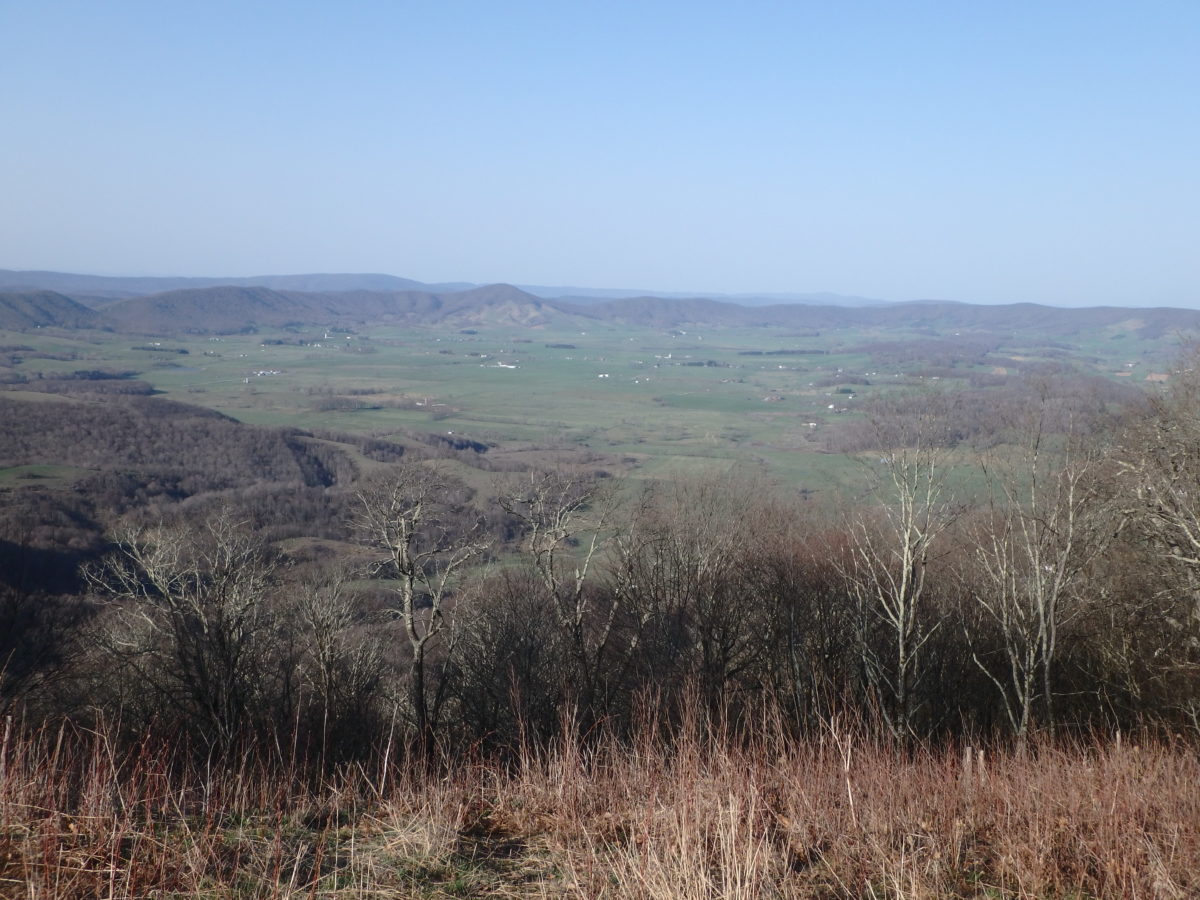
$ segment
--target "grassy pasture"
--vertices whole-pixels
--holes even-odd
[[[52,465],[23,465],[4,468],[0,468],[0,489],[32,486],[36,485],[55,488],[68,486],[88,473],[86,470],[68,466]]]
[[[585,448],[635,464],[643,477],[660,478],[675,472],[758,472],[811,490],[860,483],[861,472],[841,455],[823,452],[823,430],[856,419],[862,403],[882,393],[936,384],[949,392],[963,387],[971,374],[1005,374],[1007,367],[1040,360],[1069,362],[1081,370],[1141,385],[1180,349],[1180,338],[1143,339],[1127,328],[1080,334],[1055,342],[1036,334],[1014,334],[980,364],[925,378],[916,359],[911,365],[883,364],[861,348],[877,341],[929,340],[928,327],[904,333],[849,329],[829,334],[797,334],[784,329],[738,328],[663,331],[588,323],[587,327],[445,329],[390,326],[347,335],[310,328],[259,334],[158,338],[91,332],[0,333],[2,344],[31,349],[14,355],[12,370],[26,377],[52,377],[89,369],[135,372],[165,396],[218,410],[248,423],[385,435],[407,429],[459,435],[502,445],[559,443]],[[939,334],[943,343],[971,335]]]

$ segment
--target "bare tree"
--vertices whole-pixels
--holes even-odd
[[[1170,388],[1162,394],[1150,399],[1146,412],[1126,431],[1114,455],[1118,473],[1115,483],[1124,533],[1149,552],[1159,588],[1154,599],[1154,618],[1164,626],[1152,651],[1156,670],[1171,680],[1178,710],[1200,727],[1200,619],[1200,350],[1194,348],[1173,372]]]
[[[1123,509],[1127,522],[1137,528],[1168,563],[1187,573],[1196,591],[1196,619],[1200,623],[1200,371],[1190,365],[1176,372],[1177,380],[1166,394],[1151,400],[1148,414],[1127,431],[1116,455],[1123,491]],[[1200,351],[1191,362],[1200,364]]]
[[[970,581],[975,604],[997,631],[1002,645],[1002,661],[986,659],[975,648],[972,658],[1000,692],[1011,728],[1018,737],[1026,736],[1039,698],[1043,725],[1054,730],[1054,677],[1061,629],[1082,612],[1086,571],[1112,538],[1106,506],[1098,495],[1095,477],[1100,458],[1070,433],[1053,442],[1047,432],[1047,399],[1043,396],[1022,428],[1020,448],[982,464],[993,491],[987,532],[977,534]]]
[[[334,754],[343,754],[357,749],[369,732],[372,718],[388,669],[383,636],[379,633],[378,616],[363,608],[351,586],[351,573],[348,568],[338,567],[303,582],[298,588],[295,607],[303,643],[300,660],[302,676],[309,690],[315,695],[323,755],[332,747]]]
[[[826,534],[804,533],[795,528],[768,540],[765,557],[756,564],[753,581],[756,595],[774,610],[770,675],[777,695],[788,706],[795,724],[802,727],[824,726],[837,711],[847,685],[852,683],[860,655],[855,636],[855,603],[847,594],[845,582],[833,560],[845,557],[845,548],[836,546],[836,538]]]
[[[278,659],[277,620],[268,604],[279,565],[274,555],[250,532],[224,509],[195,527],[163,525],[129,531],[116,540],[117,550],[101,565],[84,571],[92,590],[108,608],[93,635],[106,658],[125,668],[192,726],[200,740],[227,749],[271,704],[264,696],[269,683],[268,670],[288,667]]]
[[[615,597],[598,591],[588,580],[610,538],[616,507],[611,490],[595,478],[554,470],[531,473],[505,488],[499,499],[500,506],[520,523],[523,531],[523,547],[534,573],[549,601],[549,606],[571,662],[574,701],[579,705],[580,725],[584,730],[590,727],[601,692],[601,670],[614,633],[619,607]]]
[[[945,418],[931,401],[931,411],[919,416],[877,419],[872,423],[881,452],[870,469],[876,506],[853,516],[847,525],[848,548],[840,566],[845,583],[858,608],[860,659],[867,684],[880,700],[880,710],[891,733],[898,738],[912,735],[920,706],[917,698],[922,676],[922,652],[940,623],[929,619],[930,603],[927,576],[936,545],[957,514],[946,486]]]
[[[389,467],[387,473],[357,494],[360,510],[358,525],[365,541],[384,554],[375,567],[375,574],[391,577],[397,599],[396,611],[408,641],[411,658],[408,698],[416,736],[416,746],[426,752],[433,750],[438,713],[446,696],[446,679],[431,680],[429,669],[430,652],[441,642],[445,660],[453,648],[452,611],[456,587],[466,567],[489,547],[482,537],[478,516],[465,527],[461,516],[454,518],[454,494],[464,489],[438,470],[417,462],[403,462]]]
[[[642,665],[643,674],[660,678],[672,671],[699,686],[711,711],[732,710],[731,693],[739,687],[762,687],[775,617],[780,605],[763,575],[766,535],[786,528],[786,519],[758,486],[742,480],[703,479],[676,483],[662,490],[648,489],[634,519],[614,540],[615,552],[608,568],[610,588],[621,601],[628,632],[622,648],[629,662]],[[641,646],[647,638],[658,645]]]
[[[482,745],[512,746],[517,740],[545,740],[561,732],[561,705],[565,698],[563,645],[555,628],[546,626],[555,619],[545,592],[527,567],[501,566],[480,586],[479,602],[473,603],[470,616],[463,622],[459,650],[454,661],[456,709],[472,740]]]

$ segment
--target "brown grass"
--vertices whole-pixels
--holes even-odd
[[[774,736],[739,742],[692,727],[669,743],[648,737],[632,746],[609,743],[585,752],[569,741],[552,750],[528,751],[513,766],[456,764],[438,774],[391,763],[386,777],[360,768],[320,782],[248,765],[211,768],[182,763],[161,746],[121,758],[103,734],[9,731],[0,754],[0,897],[553,897],[719,898],[804,897],[978,898],[1191,897],[1200,895],[1200,765],[1194,748],[1181,744],[1114,742],[1089,745],[1038,744],[1023,751],[906,749],[868,740],[835,725],[808,741],[788,743]]]

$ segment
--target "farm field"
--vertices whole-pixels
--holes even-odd
[[[213,409],[245,423],[386,437],[402,432],[427,432],[487,443],[504,453],[541,452],[554,447],[588,450],[645,478],[738,471],[760,473],[804,489],[852,486],[860,475],[838,435],[864,418],[864,410],[891,394],[984,392],[1046,372],[1065,372],[1122,386],[1153,387],[1183,343],[1178,335],[1147,341],[1126,330],[1084,332],[1071,343],[1034,334],[999,337],[962,332],[932,333],[928,325],[910,330],[844,329],[825,334],[780,328],[663,329],[602,323],[535,328],[495,327],[376,326],[345,333],[308,326],[247,334],[147,338],[99,331],[0,333],[0,343],[33,351],[15,354],[11,371],[29,379],[89,370],[120,372],[147,382],[166,398]]]

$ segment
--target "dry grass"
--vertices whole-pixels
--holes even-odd
[[[146,748],[120,759],[104,736],[51,732],[6,737],[0,758],[0,897],[442,897],[449,896],[667,898],[858,897],[1066,898],[1105,897],[1185,898],[1200,895],[1200,763],[1192,746],[1162,744],[1042,745],[1020,752],[945,750],[907,750],[877,743],[832,726],[822,735],[796,744],[769,737],[739,743],[692,728],[668,744],[649,738],[633,746],[604,745],[584,752],[570,742],[550,751],[529,751],[512,767],[463,764],[436,775],[397,765],[385,779],[361,769],[316,784],[287,772],[231,767],[207,772]]]

